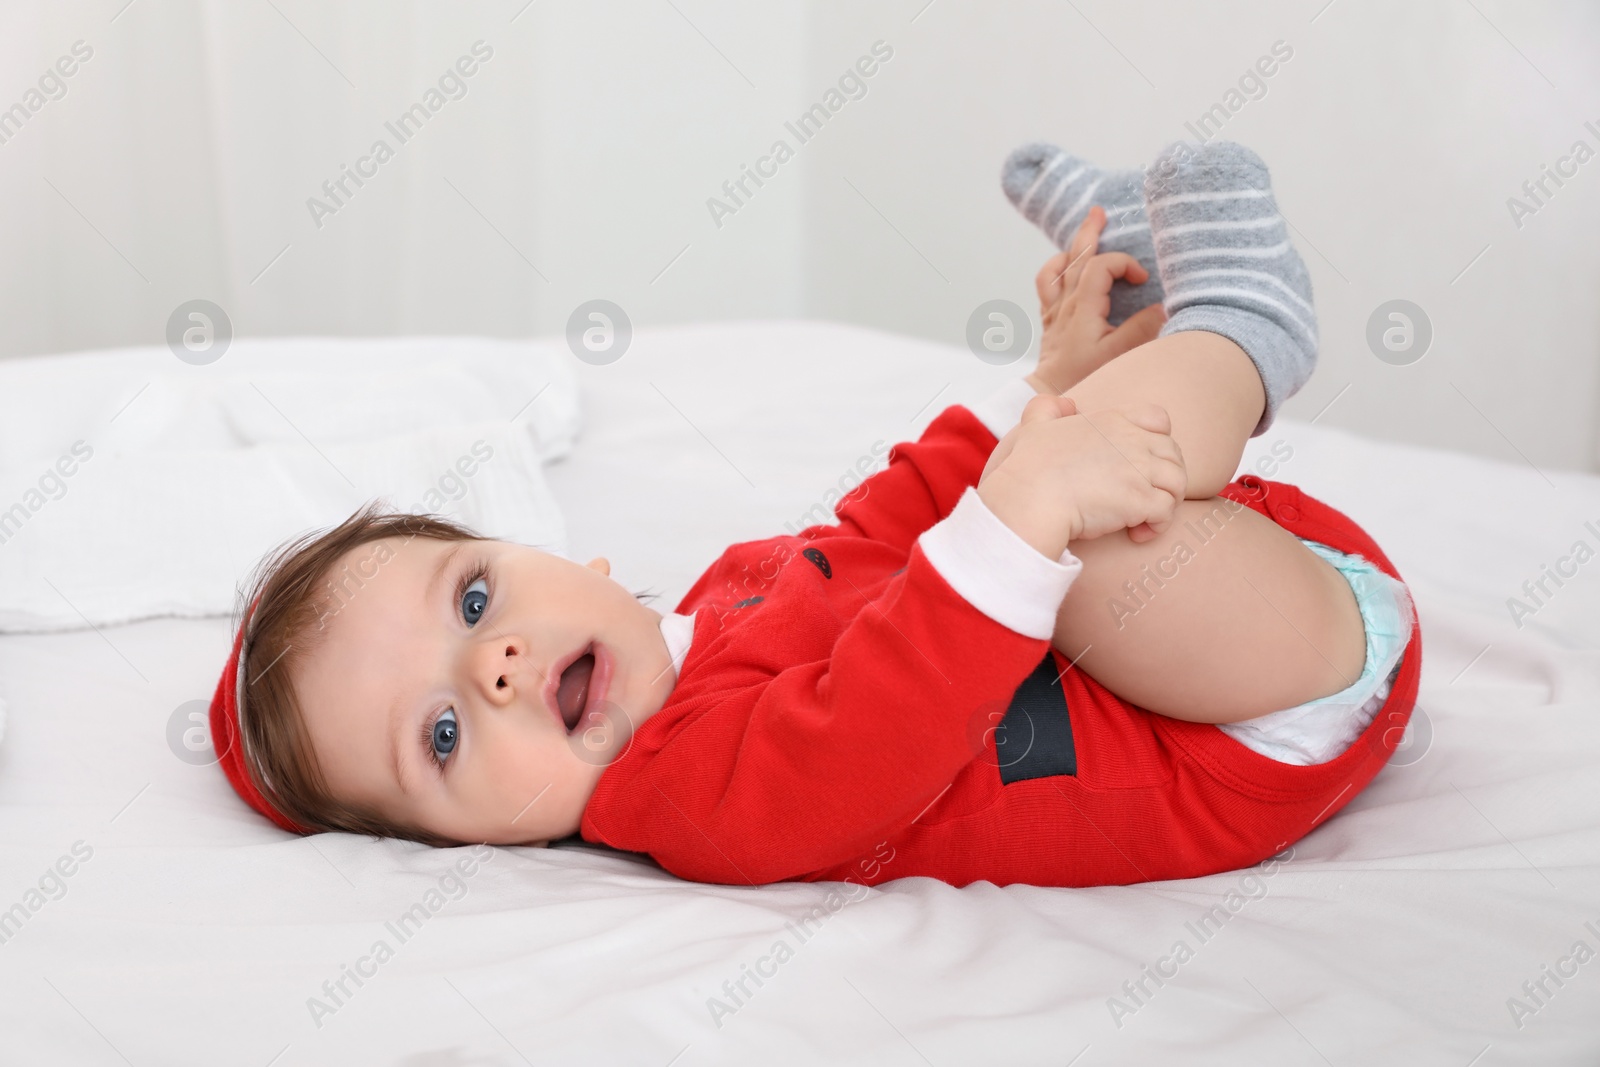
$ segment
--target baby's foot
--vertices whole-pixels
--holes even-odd
[[[1144,198],[1168,315],[1161,336],[1184,330],[1203,330],[1229,337],[1245,351],[1257,367],[1265,387],[1266,405],[1252,437],[1266,431],[1281,404],[1304,384],[1315,368],[1318,340],[1309,273],[1290,240],[1286,222],[1276,208],[1267,167],[1254,152],[1236,143],[1214,140],[1201,145],[1178,141],[1165,147],[1145,174]]]
[[[1135,286],[1119,280],[1112,285],[1109,323],[1117,325],[1136,312],[1163,298],[1143,200],[1141,171],[1134,169],[1108,171],[1069,155],[1056,146],[1038,143],[1021,146],[1010,154],[1002,168],[1002,185],[1009,199],[1026,218],[1040,227],[1057,247],[1065,250],[1091,207],[1097,204],[1104,208],[1108,219],[1098,244],[1098,252],[1124,252],[1136,258],[1149,272],[1149,281]]]

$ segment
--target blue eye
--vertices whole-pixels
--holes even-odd
[[[470,627],[480,620],[487,606],[488,600],[487,582],[480,578],[471,583],[462,594],[460,606],[463,618]]]
[[[442,765],[457,745],[459,732],[454,709],[446,709],[435,721],[431,730],[431,749],[436,762]]]

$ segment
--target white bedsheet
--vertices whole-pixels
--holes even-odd
[[[1600,958],[1562,964],[1579,939],[1600,951],[1600,565],[1590,561],[1517,630],[1505,601],[1581,539],[1600,548],[1600,480],[1373,442],[1319,427],[1281,423],[1251,453],[1293,452],[1276,472],[1356,517],[1388,551],[1415,592],[1426,645],[1417,734],[1371,786],[1271,871],[1086,891],[897,880],[829,912],[829,886],[715,887],[680,883],[640,860],[588,847],[500,849],[467,879],[460,899],[427,896],[468,851],[332,836],[294,840],[244,809],[214,767],[187,765],[168,747],[169,723],[213,687],[229,639],[227,620],[161,620],[75,633],[0,637],[0,672],[12,709],[0,755],[0,910],[22,901],[57,861],[75,871],[0,944],[0,1062],[103,1064],[714,1064],[729,1063],[994,1064],[1593,1064],[1600,1056]],[[661,589],[666,611],[722,546],[794,522],[874,445],[914,435],[944,403],[980,399],[1009,371],[980,365],[963,351],[853,328],[773,322],[640,331],[625,359],[607,368],[580,367],[586,427],[571,454],[548,469],[577,559],[607,553],[628,586]],[[341,1006],[323,992],[382,939],[394,950]],[[1182,941],[1194,952],[1138,1005],[1123,990]],[[1203,944],[1189,926],[1232,891],[1238,911]],[[712,1010],[749,968],[770,972],[730,1016]],[[430,899],[441,906],[403,943],[386,924]],[[1576,973],[1536,1005],[1522,984],[1576,965]],[[337,1008],[314,1021],[309,997]],[[1536,1009],[1513,1019],[1509,997]],[[1111,996],[1136,1009],[1113,1018]]]

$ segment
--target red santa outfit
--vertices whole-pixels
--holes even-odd
[[[1030,392],[1011,392],[1007,416],[952,405],[914,442],[893,447],[889,464],[837,505],[838,523],[732,546],[701,576],[668,618],[693,618],[676,685],[663,708],[640,725],[626,750],[604,772],[580,822],[583,839],[651,856],[681,878],[732,885],[841,879],[867,884],[913,875],[947,881],[1087,886],[1198,876],[1253,865],[1302,837],[1358,794],[1398,745],[1415,700],[1421,663],[1420,631],[1413,628],[1377,715],[1337,757],[1312,765],[1294,765],[1263,756],[1218,727],[1159,716],[1123,701],[1050,647],[1056,613],[1081,564],[1069,553],[1052,562],[989,513],[973,489],[994,446]],[[1246,476],[1221,494],[1268,517],[1295,535],[1364,558],[1397,580],[1398,573],[1372,540],[1347,517],[1289,485]]]

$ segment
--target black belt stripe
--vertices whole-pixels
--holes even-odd
[[[1043,660],[1017,689],[995,735],[996,755],[1003,784],[1059,775],[1076,775],[1077,763],[1068,707],[1053,655],[1048,650]]]

